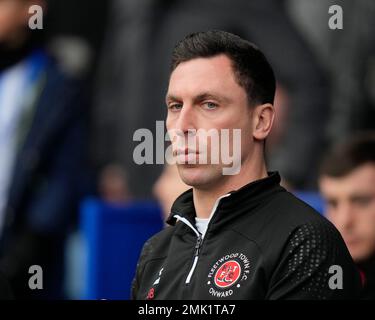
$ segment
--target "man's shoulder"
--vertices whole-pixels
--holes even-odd
[[[289,291],[287,297],[299,299],[340,299],[357,298],[360,290],[360,278],[357,270],[341,235],[333,224],[307,204],[300,200],[290,193],[285,193],[283,201],[277,200],[280,210],[278,217],[279,227],[272,230],[272,244],[277,254],[267,252],[265,259],[276,262],[272,271],[274,283],[285,277],[291,281],[300,282],[302,291],[295,295]],[[343,285],[346,290],[332,290],[329,284],[336,267],[346,274]],[[285,292],[276,289],[272,298],[281,298]]]
[[[320,224],[324,225],[328,227],[333,227],[329,221],[317,211],[305,202],[301,200],[291,193],[287,191],[281,192],[275,195],[275,197],[269,202],[267,210],[267,214],[277,221],[280,227],[284,227],[286,230],[293,229],[298,226],[300,226],[311,223],[320,225]]]
[[[142,250],[142,257],[147,260],[152,259],[157,259],[165,257],[167,253],[169,244],[174,233],[175,229],[173,226],[167,226],[162,230],[157,233],[148,239],[145,243]]]
[[[332,237],[337,238],[341,240],[338,232],[334,226],[329,221],[313,208],[301,200],[296,197],[291,193],[284,190],[283,192],[279,192],[271,198],[255,212],[248,214],[245,219],[247,221],[242,221],[235,226],[235,230],[257,243],[261,247],[265,247],[274,246],[274,250],[278,247],[282,248],[286,242],[290,241],[291,235],[302,231],[308,237],[328,234]]]
[[[360,289],[358,273],[342,238],[340,234],[333,224],[311,207],[288,192],[284,191],[277,194],[255,212],[247,215],[246,220],[236,226],[236,231],[241,233],[246,238],[256,243],[261,254],[266,276],[270,279],[270,290],[268,298],[279,299],[290,297],[298,299],[303,298],[339,298],[356,297]],[[333,292],[328,286],[331,271],[333,266],[339,266],[348,277],[344,280],[344,287],[348,289],[341,292]],[[291,282],[299,283],[302,289],[295,296],[286,285],[283,290],[276,290],[281,282],[287,280]]]

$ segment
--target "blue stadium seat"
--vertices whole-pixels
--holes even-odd
[[[81,208],[81,230],[86,260],[83,266],[84,270],[83,299],[104,299],[113,300],[130,298],[131,283],[134,275],[138,258],[144,242],[150,237],[162,229],[163,225],[161,209],[155,202],[132,202],[123,206],[116,206],[97,199],[90,198],[84,201]]]

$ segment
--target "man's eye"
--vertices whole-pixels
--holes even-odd
[[[172,111],[177,111],[181,109],[182,108],[182,104],[180,104],[174,103],[176,104],[172,104],[168,106],[168,109]]]
[[[331,208],[333,209],[337,207],[337,201],[329,199],[327,200],[326,201],[326,205]]]
[[[211,110],[216,108],[219,106],[215,103],[211,102],[205,102],[203,105],[205,108]]]
[[[367,206],[371,203],[372,199],[371,197],[360,197],[356,198],[353,202],[357,205],[363,207]]]

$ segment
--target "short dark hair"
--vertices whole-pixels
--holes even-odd
[[[373,131],[367,132],[359,133],[343,143],[337,145],[326,155],[322,162],[320,169],[320,176],[324,175],[334,177],[343,177],[359,167],[368,163],[371,163],[375,165],[375,132]]]
[[[172,56],[171,69],[171,73],[180,63],[197,58],[213,57],[217,55],[224,54],[231,59],[235,77],[239,85],[245,89],[248,99],[250,105],[269,103],[273,104],[276,84],[274,73],[271,66],[264,55],[254,44],[235,35],[221,30],[209,30],[211,31],[193,33],[188,35],[175,46]]]

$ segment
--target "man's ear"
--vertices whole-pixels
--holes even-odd
[[[273,105],[269,103],[256,106],[253,112],[253,137],[257,140],[262,140],[266,139],[270,132],[273,124],[275,115],[275,111]]]

